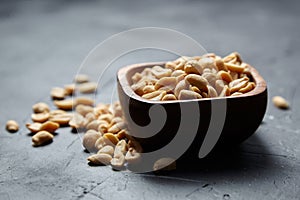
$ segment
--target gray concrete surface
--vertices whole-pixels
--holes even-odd
[[[57,1],[7,1],[0,2],[0,164],[0,199],[219,199],[300,199],[300,129],[299,125],[300,113],[299,65],[300,41],[300,1],[168,1]],[[78,134],[72,134],[68,128],[60,129],[52,144],[38,148],[33,148],[24,124],[30,120],[31,106],[38,101],[49,101],[49,91],[52,86],[61,86],[71,81],[83,59],[93,47],[113,34],[132,28],[154,26],[170,28],[183,32],[201,43],[207,50],[222,55],[235,51],[240,52],[244,59],[258,69],[268,83],[269,96],[278,95],[286,96],[292,106],[288,111],[277,110],[270,102],[264,121],[255,134],[238,148],[214,159],[196,166],[191,165],[184,169],[162,176],[156,176],[152,174],[135,174],[128,172],[116,172],[107,167],[89,167],[85,160],[88,154],[83,152]],[[20,132],[13,134],[5,132],[5,122],[9,119],[16,119],[21,125]]]

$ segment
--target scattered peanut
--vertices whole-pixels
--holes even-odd
[[[19,130],[19,126],[17,122],[14,120],[8,120],[6,124],[6,127],[7,131],[8,131],[12,133],[17,132]]]
[[[78,86],[77,88],[79,92],[86,94],[90,93],[94,93],[96,91],[97,87],[97,83],[91,82],[85,82],[87,83],[83,83],[79,85]]]
[[[87,160],[88,160],[90,164],[97,165],[109,165],[112,159],[112,156],[108,154],[104,153],[100,153],[98,154],[94,154],[88,157]]]
[[[43,113],[35,113],[31,115],[31,118],[33,122],[37,122],[42,123],[48,120],[50,116],[50,114],[45,112]]]
[[[61,100],[65,98],[65,90],[63,88],[57,87],[53,87],[50,93],[50,94],[53,100],[54,99]]]
[[[88,75],[82,74],[77,74],[74,79],[75,83],[82,83],[89,82],[89,78]]]
[[[60,126],[59,124],[54,122],[48,121],[46,122],[45,122],[42,124],[41,125],[40,130],[42,131],[46,131],[52,133],[54,133]]]
[[[288,109],[289,107],[289,102],[288,104],[287,100],[280,96],[274,96],[272,99],[274,105],[279,108],[282,109]]]
[[[47,131],[40,131],[33,136],[32,137],[33,146],[39,146],[47,144],[52,141],[53,137],[54,136]]]
[[[32,106],[32,108],[34,113],[39,113],[50,112],[50,108],[49,107],[46,103],[40,102],[35,104]]]
[[[67,100],[63,100],[57,101],[59,100],[54,101],[54,105],[59,109],[66,110],[72,110],[73,106],[73,99],[65,99]]]

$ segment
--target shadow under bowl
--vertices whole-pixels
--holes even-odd
[[[252,80],[256,83],[256,87],[250,92],[237,96],[230,97],[208,98],[189,100],[159,101],[153,101],[145,99],[136,94],[131,88],[132,83],[131,78],[136,72],[140,72],[145,68],[149,68],[157,65],[162,66],[166,63],[148,63],[134,64],[120,69],[117,74],[119,99],[121,104],[130,135],[140,143],[144,152],[152,152],[161,150],[162,154],[175,154],[184,159],[193,160],[203,158],[212,151],[218,149],[227,149],[242,142],[254,133],[261,123],[265,113],[267,105],[267,86],[265,81],[254,67],[250,67],[250,72],[252,76]]]

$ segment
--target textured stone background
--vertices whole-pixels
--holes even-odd
[[[0,199],[157,199],[298,199],[300,195],[300,129],[299,125],[300,113],[299,65],[300,41],[300,1],[240,1],[236,0],[224,1],[119,1],[57,1],[10,1],[1,0],[0,5],[0,122]],[[68,128],[60,130],[51,145],[35,149],[31,145],[31,139],[23,125],[30,120],[31,106],[38,101],[49,101],[49,91],[52,86],[61,86],[72,81],[73,76],[84,58],[93,47],[113,34],[132,28],[145,26],[158,26],[178,30],[190,36],[202,44],[207,50],[222,55],[235,51],[240,52],[244,60],[256,67],[268,83],[269,96],[282,95],[288,99],[291,105],[291,110],[283,111],[277,109],[270,103],[263,123],[253,136],[232,152],[218,157],[199,166],[188,166],[188,170],[179,170],[164,176],[155,176],[151,174],[134,174],[126,172],[114,172],[108,167],[91,167],[86,164],[87,154],[83,152],[78,134],[71,134]],[[12,118],[20,122],[21,130],[14,135],[5,131],[5,121]]]

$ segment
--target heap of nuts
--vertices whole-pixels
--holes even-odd
[[[120,104],[116,102],[112,104],[99,104],[95,106],[94,100],[86,96],[74,97],[75,90],[83,94],[87,94],[95,92],[97,84],[89,81],[88,75],[77,75],[75,78],[75,84],[67,84],[64,88],[56,87],[52,88],[50,95],[57,109],[51,110],[49,105],[43,102],[39,102],[32,106],[33,113],[31,116],[32,123],[27,123],[26,126],[31,133],[33,146],[40,146],[50,144],[54,138],[54,134],[59,128],[68,126],[76,131],[85,132],[82,140],[84,148],[89,152],[96,153],[87,158],[90,164],[97,165],[110,165],[115,169],[123,169],[125,165],[137,163],[140,159],[140,154],[142,150],[139,144],[130,137],[126,128]],[[14,120],[7,123],[7,129],[13,132],[17,130],[18,126]]]
[[[212,53],[206,54],[202,56],[188,57],[184,56],[177,59],[175,61],[167,62],[164,67],[160,66],[155,66],[151,68],[145,68],[141,73],[137,72],[132,77],[132,83],[131,87],[135,93],[148,100],[166,101],[173,100],[182,100],[208,98],[231,96],[237,96],[248,92],[254,89],[256,85],[253,81],[251,75],[249,65],[243,62],[240,56],[236,51],[223,58]]]

